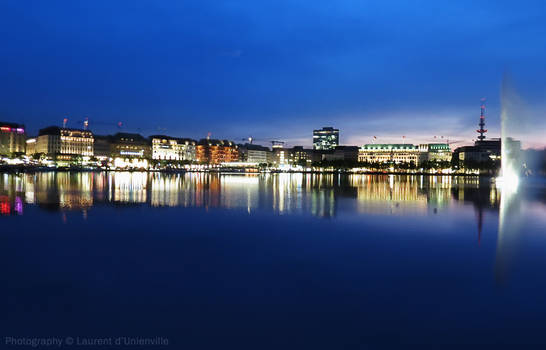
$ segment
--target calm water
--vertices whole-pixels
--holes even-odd
[[[496,348],[524,343],[526,349],[546,344],[546,186],[540,180],[524,184],[509,206],[502,203],[502,194],[487,179],[413,176],[261,175],[238,175],[114,173],[43,173],[20,175],[0,174],[0,254],[3,284],[0,290],[0,336],[168,337],[170,348],[202,349],[325,348],[332,349],[447,348],[441,344],[456,344],[451,347]]]

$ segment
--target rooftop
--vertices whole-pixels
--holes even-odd
[[[62,132],[60,131],[78,132],[91,134],[93,133],[89,130],[77,129],[66,128],[62,128],[55,126],[51,126],[39,130],[38,136],[39,135],[58,135]]]
[[[417,150],[417,146],[416,146],[412,144],[364,144],[361,149],[378,150],[398,149],[401,150]]]
[[[24,125],[15,123],[7,122],[0,121],[0,127],[4,127],[15,128],[15,129],[20,128],[24,129],[25,126]]]

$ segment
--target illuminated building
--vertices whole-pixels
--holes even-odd
[[[142,158],[146,159],[151,157],[151,148],[149,143],[147,139],[142,136],[138,134],[128,133],[117,133],[112,136],[111,150],[112,158]]]
[[[295,146],[289,150],[289,162],[293,164],[300,165],[309,165],[312,163],[313,159],[313,150],[303,148],[303,146]]]
[[[26,141],[26,147],[25,154],[28,156],[32,155],[36,153],[36,146],[37,138],[28,138]]]
[[[239,153],[237,145],[230,141],[227,140],[201,139],[196,146],[196,159],[198,163],[215,164],[220,164],[226,162],[233,162],[239,160]]]
[[[453,156],[456,160],[461,166],[469,165],[473,163],[484,163],[492,161],[500,160],[501,152],[501,139],[489,139],[491,140],[476,141],[474,146],[463,146],[458,148],[454,150]]]
[[[497,162],[500,167],[500,161],[502,157],[501,151],[502,145],[501,139],[490,139],[488,140],[476,141],[474,146],[465,146],[455,149],[453,156],[457,163],[458,164],[463,167],[470,167],[486,163]],[[513,140],[512,138],[506,138],[506,149],[510,151],[518,162],[521,161],[521,142],[517,140]]]
[[[239,154],[239,160],[244,162],[260,164],[265,164],[270,163],[271,159],[271,150],[267,147],[259,145],[255,145],[246,143],[248,144],[240,145],[238,146]]]
[[[73,156],[94,156],[94,137],[91,131],[87,130],[61,128],[53,126],[47,128],[41,129],[37,138],[35,149],[36,153],[41,153],[46,155],[69,159]]]
[[[196,161],[196,141],[189,139],[178,138],[161,135],[150,136],[151,141],[152,159],[159,160],[193,161]]]
[[[482,101],[480,112],[479,129],[475,131],[478,133],[477,141],[475,141],[474,146],[466,146],[460,147],[454,150],[453,157],[456,163],[463,167],[472,167],[479,164],[495,162],[496,161],[500,161],[501,153],[501,139],[492,139],[486,140],[487,129],[485,129],[485,109],[484,98]]]
[[[335,148],[335,147],[339,145],[339,129],[335,129],[332,127],[324,127],[318,130],[313,130],[313,149],[318,150],[331,150]]]
[[[111,156],[114,160],[114,166],[117,168],[148,168],[148,160],[151,155],[151,147],[147,139],[138,134],[130,133],[117,133],[110,137],[110,152]]]
[[[420,162],[427,161],[433,161],[437,162],[444,161],[450,162],[452,158],[452,153],[449,144],[445,143],[433,143],[429,144],[420,144],[419,146],[420,158]]]
[[[360,148],[358,156],[358,162],[379,163],[411,163],[418,164],[419,160],[419,150],[417,146],[410,144],[366,144]]]
[[[286,165],[290,164],[290,149],[286,148],[278,147],[274,147],[273,150],[273,162],[277,165]]]
[[[16,153],[25,153],[26,139],[25,129],[24,125],[16,124],[14,123],[0,122],[0,155],[10,156]]]

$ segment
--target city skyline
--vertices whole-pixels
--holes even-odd
[[[79,127],[85,116],[89,116],[91,129],[98,134],[114,134],[116,124],[121,121],[125,132],[176,135],[201,139],[211,132],[214,138],[236,140],[251,136],[257,139],[282,139],[290,145],[311,146],[310,130],[330,124],[341,130],[340,145],[359,145],[370,143],[374,135],[386,143],[400,141],[404,135],[408,142],[420,143],[442,136],[468,144],[474,139],[481,97],[487,97],[486,120],[490,138],[500,136],[500,88],[504,72],[509,71],[523,102],[526,125],[542,124],[546,86],[543,63],[546,53],[543,36],[546,26],[540,19],[544,11],[541,2],[528,2],[523,6],[502,2],[491,4],[473,2],[412,4],[400,2],[393,6],[377,3],[342,2],[334,6],[318,1],[313,8],[281,2],[267,5],[248,2],[184,4],[176,2],[147,3],[117,2],[72,3],[68,2],[22,4],[14,0],[2,4],[0,29],[5,35],[4,50],[10,54],[0,57],[4,82],[0,96],[0,119],[26,124],[31,136],[45,125],[60,125],[63,117],[69,116],[69,127]],[[539,127],[524,132],[523,147],[545,147]]]
[[[546,12],[545,0],[341,0],[337,1],[165,0],[1,0],[0,9],[0,211],[4,286],[0,293],[4,347],[225,349],[485,349],[546,347],[546,281],[540,273],[546,269]]]

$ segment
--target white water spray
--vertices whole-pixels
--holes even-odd
[[[516,107],[520,105],[518,96],[511,87],[509,79],[506,74],[502,82],[501,94],[501,171],[500,176],[496,180],[496,184],[501,190],[501,196],[499,216],[499,228],[497,244],[495,271],[497,281],[501,283],[505,282],[516,244],[516,239],[521,229],[520,216],[520,174],[521,168],[520,145],[519,141],[515,141],[514,137],[522,121],[519,115],[521,109]]]

